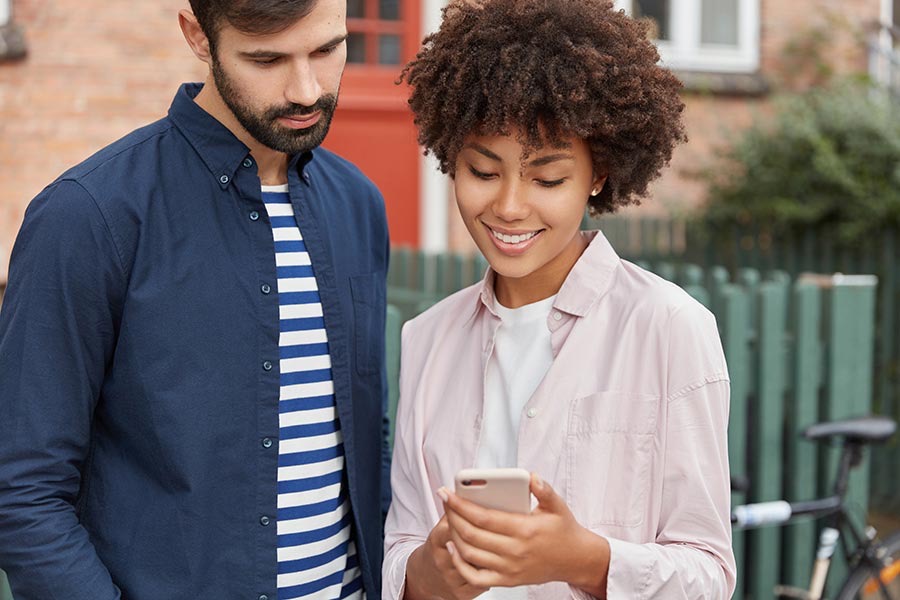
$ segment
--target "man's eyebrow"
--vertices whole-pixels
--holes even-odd
[[[528,163],[530,166],[537,167],[543,166],[555,162],[563,160],[575,160],[575,158],[572,154],[564,153],[558,153],[540,157]]]
[[[319,51],[320,50],[333,47],[338,45],[348,39],[350,33],[344,33],[339,35],[338,35],[333,38],[319,47]]]
[[[464,148],[471,149],[479,153],[492,160],[502,162],[501,157],[487,148],[479,144],[475,143],[469,143]]]
[[[273,50],[259,49],[258,50],[238,52],[242,58],[253,59],[268,59],[279,58],[288,55],[286,53]],[[317,48],[318,51],[336,46],[343,42],[349,37],[347,33],[336,36]]]
[[[271,50],[261,50],[247,51],[242,51],[238,53],[242,58],[255,59],[266,59],[279,58],[287,55],[284,53]]]

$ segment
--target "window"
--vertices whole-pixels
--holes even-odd
[[[616,7],[624,9],[633,16],[648,18],[653,24],[652,34],[656,41],[664,64],[674,70],[713,71],[718,72],[755,72],[759,65],[759,0],[666,0],[615,0]]]
[[[348,0],[348,64],[377,66],[375,65],[394,66],[400,65],[403,58],[403,48],[405,27],[401,0]]]

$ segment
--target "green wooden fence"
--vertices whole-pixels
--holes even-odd
[[[795,277],[805,272],[857,274],[875,274],[879,280],[876,302],[876,326],[872,384],[875,411],[900,420],[900,253],[900,230],[888,228],[868,237],[865,241],[849,244],[842,241],[834,226],[811,227],[799,232],[778,232],[768,226],[751,224],[712,230],[686,220],[672,219],[635,219],[607,216],[597,221],[586,220],[585,227],[601,228],[622,256],[631,260],[667,261],[677,265],[687,263],[709,268],[713,265],[724,265],[732,274],[745,267],[764,271],[780,269]],[[885,513],[900,514],[900,445],[900,439],[896,438],[890,443],[873,449],[872,472],[872,504]]]
[[[697,265],[639,261],[642,265],[675,282],[716,313],[732,380],[729,457],[733,475],[746,476],[752,485],[746,494],[734,493],[732,503],[810,499],[827,492],[833,470],[833,450],[823,450],[799,437],[800,430],[818,420],[870,413],[872,409],[872,372],[876,286],[875,277],[815,276],[792,278],[784,271],[763,272],[741,268],[732,279],[725,268],[700,269]],[[485,265],[483,258],[427,254],[401,248],[394,250],[389,276],[387,337],[391,411],[396,411],[401,325],[443,297],[481,278]],[[734,533],[734,547],[739,567],[739,586],[735,598],[773,598],[772,589],[778,582],[801,586],[808,581],[816,542],[816,523],[810,522],[779,528]],[[859,470],[851,484],[856,518],[862,523],[869,500],[868,474]],[[847,567],[837,563],[829,579],[833,588]]]
[[[729,433],[729,457],[733,474],[747,476],[752,484],[747,494],[733,494],[733,503],[784,498],[792,500],[808,499],[827,491],[835,449],[822,449],[800,439],[797,432],[816,420],[868,413],[872,410],[872,373],[876,294],[874,277],[793,277],[782,271],[763,272],[747,268],[731,271],[721,267],[702,268],[692,264],[639,261],[643,265],[677,283],[716,314],[731,375],[732,394]],[[388,276],[387,357],[391,411],[397,410],[401,324],[447,295],[480,279],[487,264],[481,256],[430,255],[398,247],[392,254],[391,271]],[[815,546],[815,523],[808,522],[781,529],[775,528],[734,534],[734,546],[739,568],[738,599],[772,598],[772,587],[778,582],[802,585],[808,577]],[[862,520],[869,501],[868,474],[860,470],[851,485],[857,520]],[[0,600],[11,599],[0,571]],[[839,564],[829,579],[832,587],[846,567]]]

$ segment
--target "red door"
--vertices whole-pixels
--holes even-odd
[[[339,106],[325,146],[358,165],[377,185],[385,197],[392,243],[419,246],[419,166],[420,154],[412,117],[406,102],[408,94],[406,87],[394,84],[404,64],[416,55],[420,42],[420,16],[419,0],[348,0],[348,64],[343,78]]]

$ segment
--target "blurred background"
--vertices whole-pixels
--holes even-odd
[[[778,481],[772,488],[759,485],[737,500],[773,499],[790,493],[791,467],[823,471],[821,454],[809,454],[799,462],[789,442],[805,423],[792,408],[805,355],[798,348],[799,285],[805,273],[855,273],[879,277],[857,308],[836,310],[841,300],[825,291],[815,391],[807,420],[869,411],[900,417],[900,273],[897,232],[900,227],[900,61],[897,53],[900,0],[615,0],[616,7],[648,22],[664,64],[684,81],[685,120],[690,141],[676,150],[672,163],[642,205],[584,224],[603,228],[621,254],[685,285],[717,312],[726,342],[727,295],[739,288],[749,294],[743,350],[755,352],[747,361],[747,390],[736,418],[747,444],[731,459],[736,472]],[[178,29],[177,10],[188,7],[187,0],[0,0],[0,292],[5,282],[9,255],[28,202],[60,173],[126,133],[164,115],[180,82],[203,80],[206,67],[192,56]],[[404,319],[466,282],[461,266],[453,282],[446,259],[475,260],[470,279],[478,272],[476,252],[459,220],[448,181],[421,152],[405,102],[406,90],[394,84],[402,64],[414,56],[422,36],[437,27],[445,0],[348,0],[349,56],[338,113],[325,145],[358,164],[385,193],[395,257],[391,275],[391,298]],[[900,452],[896,437],[876,453],[860,506],[885,530],[900,528]],[[775,420],[755,409],[769,382],[760,340],[763,301],[756,294],[767,282],[784,286],[777,359],[785,364]],[[787,537],[746,542],[748,557],[778,543],[788,556],[795,541]],[[831,375],[861,356],[851,388],[841,388]],[[775,460],[785,469],[772,471],[757,457],[770,442],[785,447]],[[856,334],[852,342],[829,346],[841,325]],[[825,409],[837,389],[849,397],[844,410]],[[736,353],[725,348],[734,369],[742,368]],[[780,562],[781,575],[791,572],[790,560]],[[840,359],[840,345],[852,355]],[[824,490],[821,480],[808,490]],[[811,529],[802,537],[811,546]]]

